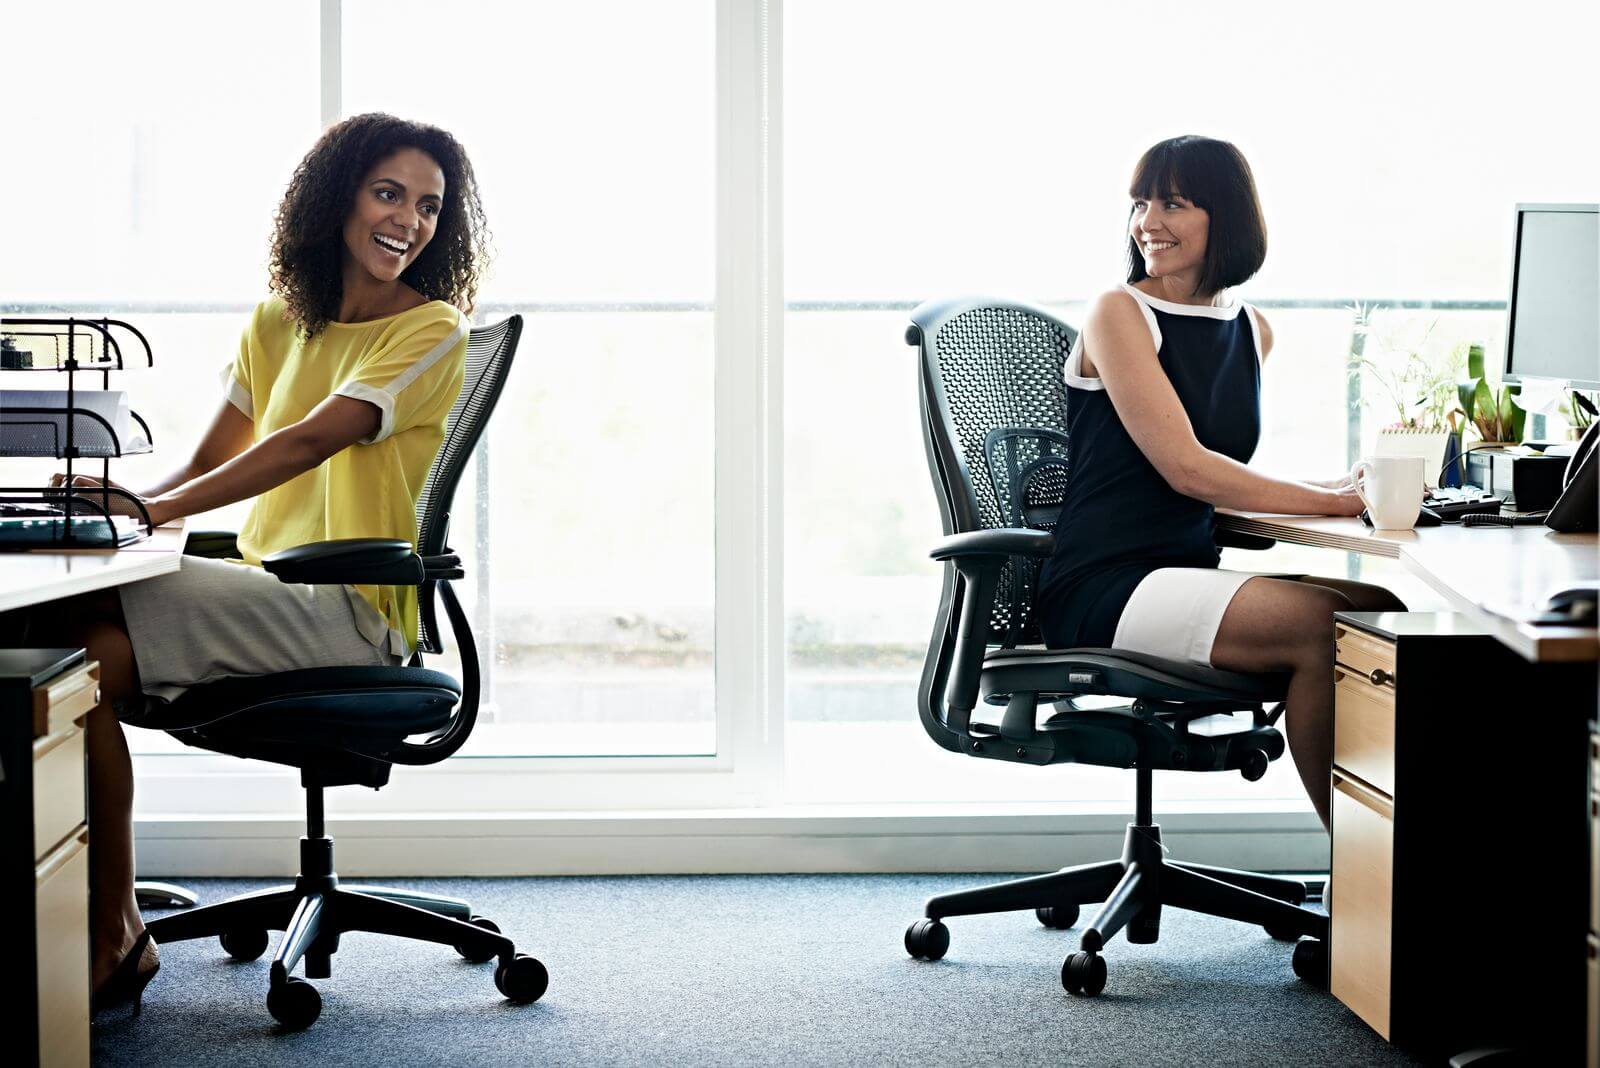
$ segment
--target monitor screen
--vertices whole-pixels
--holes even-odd
[[[1564,380],[1577,388],[1600,389],[1600,205],[1521,205],[1517,207],[1513,275],[1505,358],[1505,377],[1509,382],[1529,378]]]

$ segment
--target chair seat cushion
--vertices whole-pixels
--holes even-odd
[[[1286,673],[1249,674],[1226,671],[1187,661],[1178,661],[1125,650],[1098,648],[1068,649],[1009,649],[991,653],[985,658],[980,687],[985,700],[1001,699],[1013,692],[1035,692],[1041,694],[1104,694],[1164,701],[1235,701],[1255,703],[1284,700],[1290,676]]]
[[[275,738],[357,734],[402,737],[439,729],[448,723],[462,691],[453,677],[431,669],[410,667],[336,667],[299,670],[263,676],[231,677],[192,687],[173,703],[155,702],[131,722],[136,726],[181,732],[204,726],[208,734],[225,733],[239,735],[257,732]]]

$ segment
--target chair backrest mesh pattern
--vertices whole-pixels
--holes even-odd
[[[1067,476],[1066,395],[1062,372],[1077,331],[1042,310],[1025,306],[993,303],[948,305],[941,316],[920,324],[924,336],[925,383],[932,385],[927,417],[940,423],[931,439],[947,454],[939,457],[952,533],[1011,526],[1053,529],[1063,500]],[[1012,558],[1002,575],[990,624],[1006,647],[1041,641],[1032,609],[1040,561]]]
[[[450,506],[462,474],[501,393],[520,338],[522,317],[514,314],[499,323],[470,330],[463,386],[448,416],[444,439],[425,481],[417,506],[418,554],[426,556],[445,552]],[[418,647],[433,654],[441,651],[433,598],[433,585],[429,582],[420,598]]]

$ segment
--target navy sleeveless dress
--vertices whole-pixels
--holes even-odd
[[[1214,509],[1210,504],[1178,493],[1168,484],[1129,436],[1100,379],[1080,376],[1083,342],[1080,334],[1065,367],[1070,466],[1064,502],[1056,532],[1056,551],[1042,569],[1035,609],[1048,647],[1111,647],[1125,606],[1141,581],[1162,568],[1217,568],[1220,557],[1213,538]],[[1201,445],[1245,464],[1253,454],[1260,437],[1260,341],[1253,309],[1238,301],[1227,307],[1194,306],[1162,301],[1124,284],[1140,306],[1153,337],[1161,365],[1179,397]]]

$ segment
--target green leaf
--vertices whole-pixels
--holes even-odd
[[[1486,380],[1479,377],[1474,392],[1474,399],[1475,409],[1481,418],[1493,419],[1498,411],[1498,405],[1491,388]]]
[[[1464,380],[1456,383],[1458,401],[1463,412],[1469,423],[1472,419],[1475,408],[1475,392],[1479,379]]]
[[[1468,354],[1468,374],[1473,378],[1482,380],[1485,376],[1484,364],[1485,356],[1484,346],[1475,344],[1470,346]]]

